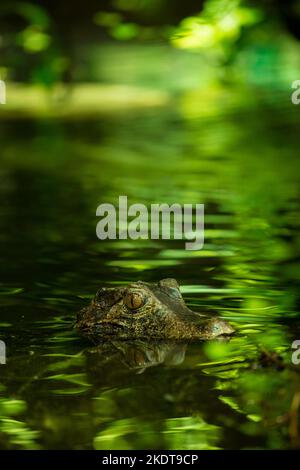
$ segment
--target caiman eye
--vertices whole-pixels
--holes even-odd
[[[124,302],[127,307],[132,310],[138,309],[143,306],[144,302],[144,298],[143,298],[142,294],[141,294],[137,292],[127,292],[126,296],[125,294]]]

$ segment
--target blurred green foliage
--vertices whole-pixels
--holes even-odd
[[[11,80],[20,79],[36,83],[40,83],[48,87],[60,80],[68,62],[68,60],[63,55],[58,45],[58,41],[55,35],[53,22],[45,8],[35,4],[27,2],[18,2],[14,1],[2,3],[0,9],[0,20],[2,41],[0,42],[1,62],[0,64],[2,76]]]
[[[173,44],[177,47],[196,50],[204,50],[212,59],[216,58],[221,63],[226,63],[231,60],[242,38],[243,33],[245,29],[253,27],[262,21],[264,15],[261,9],[245,6],[243,0],[210,0],[205,3],[202,12],[197,16],[187,18],[182,21],[177,32],[171,38]]]
[[[204,54],[210,63],[220,68],[219,75],[223,75],[221,69],[238,60],[238,53],[252,46],[269,47],[275,35],[288,36],[284,20],[295,11],[294,4],[290,1],[283,13],[275,0],[270,3],[241,0],[206,0],[196,5],[190,2],[174,5],[168,0],[133,0],[129,1],[115,0],[104,2],[101,10],[95,2],[87,2],[85,15],[82,22],[78,21],[82,12],[78,4],[74,4],[71,12],[47,3],[32,3],[28,1],[3,1],[0,8],[0,70],[2,78],[12,80],[39,83],[48,87],[60,82],[68,83],[81,80],[78,70],[83,62],[88,61],[93,47],[100,47],[111,40],[122,43],[169,43],[175,47]],[[95,80],[89,68],[84,75],[86,81]],[[295,25],[299,19],[296,13],[294,19]],[[273,15],[269,15],[273,6]]]

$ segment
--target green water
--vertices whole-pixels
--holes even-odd
[[[300,392],[299,372],[260,366],[258,359],[262,348],[278,352],[291,365],[291,342],[300,338],[299,317],[299,215],[299,108],[290,104],[289,97],[256,90],[228,90],[207,94],[188,93],[174,98],[166,106],[68,120],[15,118],[1,121],[1,209],[0,216],[1,262],[0,267],[1,339],[7,343],[7,365],[0,365],[0,447],[4,449],[137,449],[141,448],[170,449],[287,448],[299,446],[297,429],[297,398]],[[231,341],[188,345],[115,344],[114,350],[96,349],[79,338],[72,327],[76,312],[87,304],[99,287],[123,284],[136,280],[155,281],[165,277],[174,277],[180,282],[187,305],[198,312],[221,315],[235,326],[237,333]],[[202,251],[185,251],[183,241],[122,240],[101,242],[96,237],[96,207],[103,202],[116,203],[121,194],[127,195],[130,203],[205,203],[205,245]]]

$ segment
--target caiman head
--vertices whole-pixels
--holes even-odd
[[[125,339],[190,340],[207,340],[233,334],[234,330],[226,321],[216,317],[208,318],[189,309],[186,305],[181,295],[178,283],[175,279],[163,279],[157,283],[135,282],[125,287],[107,288],[101,288],[96,294],[90,305],[79,312],[77,318],[76,326],[80,333],[95,342],[111,339]]]

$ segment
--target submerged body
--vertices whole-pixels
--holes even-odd
[[[99,290],[89,306],[80,311],[77,317],[76,326],[80,333],[95,342],[103,340],[120,339],[127,340],[131,339],[182,340],[207,340],[222,336],[233,334],[234,330],[227,322],[216,317],[208,319],[198,313],[194,312],[187,307],[181,295],[178,283],[175,279],[164,279],[156,283],[135,282],[126,287],[110,288],[103,288]]]

